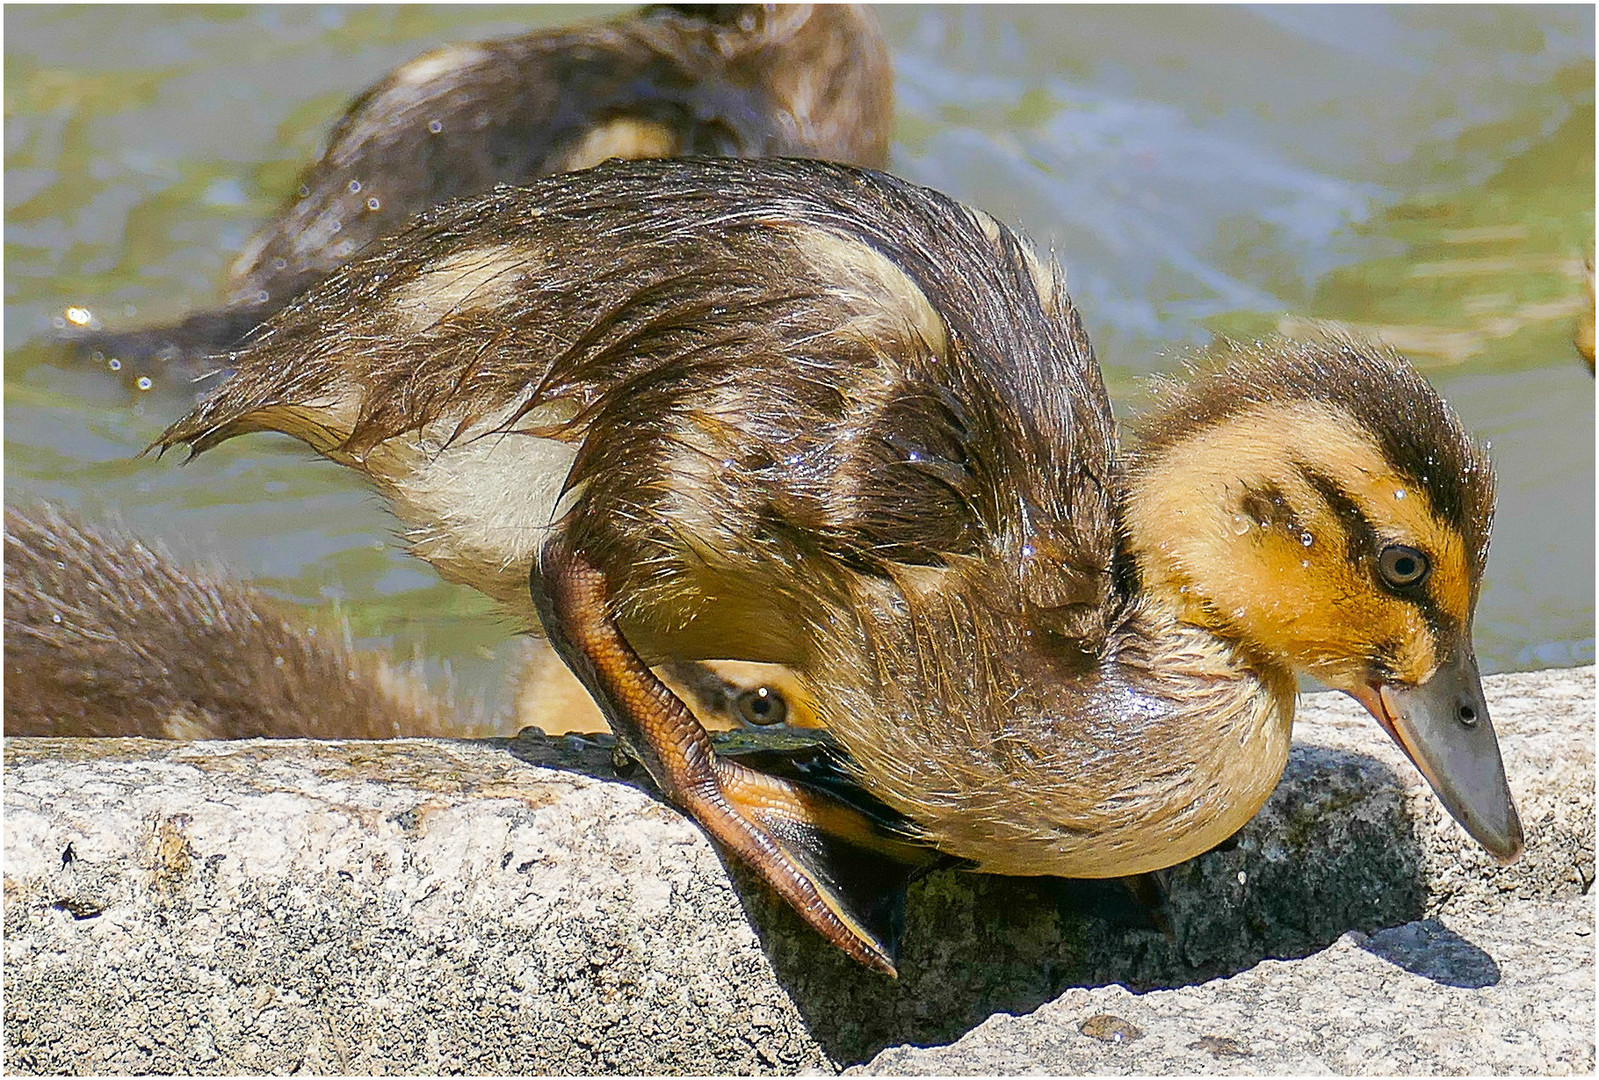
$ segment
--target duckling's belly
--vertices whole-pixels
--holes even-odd
[[[1274,790],[1288,759],[1294,686],[1257,678],[1232,668],[1218,650],[1185,650],[1163,658],[1165,679],[1151,680],[1145,667],[1110,662],[1072,686],[1018,686],[992,700],[966,693],[940,712],[960,722],[920,720],[933,711],[892,707],[899,722],[860,721],[871,705],[860,699],[854,710],[834,710],[829,723],[860,764],[867,788],[915,821],[922,834],[941,851],[971,860],[982,871],[1016,876],[1113,877],[1164,868],[1204,853],[1245,825]]]
[[[1165,868],[1200,855],[1232,835],[1255,815],[1275,787],[1287,762],[1292,704],[1285,715],[1276,695],[1253,681],[1233,680],[1217,685],[1207,707],[1227,699],[1227,710],[1212,712],[1150,696],[1119,694],[1104,702],[1110,723],[1069,733],[1059,749],[1075,745],[1077,762],[1048,776],[1019,772],[1009,777],[1015,797],[996,805],[988,796],[937,823],[940,849],[972,859],[983,871],[1002,874],[1099,878],[1134,874]],[[1104,732],[1114,727],[1124,729],[1107,739]],[[1140,708],[1152,722],[1139,724]]]
[[[539,625],[530,590],[530,579],[540,548],[561,508],[562,492],[578,449],[574,443],[517,430],[505,431],[503,418],[494,417],[457,436],[450,422],[436,423],[418,435],[386,443],[368,453],[365,466],[390,499],[414,554],[432,564],[444,578],[476,588],[503,604],[527,629]]]

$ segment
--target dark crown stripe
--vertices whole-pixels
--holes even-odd
[[[1351,495],[1330,476],[1296,458],[1293,463],[1296,471],[1320,495],[1324,502],[1339,520],[1344,530],[1348,546],[1348,557],[1351,563],[1364,566],[1370,563],[1381,543],[1381,538],[1370,520]]]

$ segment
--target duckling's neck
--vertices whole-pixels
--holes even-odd
[[[1150,820],[1132,832],[1156,854],[1156,839],[1167,848],[1157,863],[1163,867],[1203,853],[1237,831],[1255,815],[1278,784],[1288,759],[1299,681],[1292,670],[1231,637],[1188,618],[1189,604],[1156,595],[1144,595],[1135,600],[1098,674],[1096,693],[1106,708],[1121,706],[1139,753],[1147,754],[1157,779],[1150,785],[1144,810]]]

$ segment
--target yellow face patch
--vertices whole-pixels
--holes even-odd
[[[1462,536],[1435,514],[1425,494],[1398,474],[1351,417],[1324,404],[1300,401],[1256,406],[1206,429],[1140,467],[1134,477],[1129,519],[1134,548],[1150,590],[1172,598],[1187,620],[1235,632],[1253,650],[1314,674],[1334,686],[1347,687],[1370,678],[1374,670],[1407,682],[1423,682],[1441,659],[1440,629],[1454,633],[1468,625],[1476,593]],[[1428,576],[1413,589],[1397,590],[1382,583],[1375,567],[1381,550],[1394,543],[1417,549],[1430,563]]]

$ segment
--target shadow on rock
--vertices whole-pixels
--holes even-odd
[[[1422,921],[1395,927],[1372,934],[1361,947],[1407,971],[1443,985],[1469,989],[1478,989],[1498,984],[1501,970],[1491,956],[1475,944],[1454,932],[1436,918]]]
[[[912,885],[898,980],[863,970],[823,942],[740,867],[730,867],[746,910],[757,927],[778,974],[818,1042],[841,1064],[861,1063],[889,1045],[951,1043],[996,1012],[1027,1013],[1073,986],[1121,984],[1136,991],[1196,984],[1244,970],[1267,958],[1293,958],[1321,950],[1352,929],[1365,932],[1410,922],[1423,915],[1426,892],[1420,873],[1422,859],[1397,776],[1383,763],[1361,755],[1297,746],[1282,784],[1257,818],[1226,845],[1164,873],[1170,934],[1148,927],[1150,916],[1119,883],[1010,878],[942,870]]]
[[[1415,921],[1425,913],[1422,856],[1397,775],[1373,757],[1319,747],[1295,746],[1282,783],[1255,820],[1218,849],[1164,872],[1166,932],[1120,883],[1001,877],[945,870],[911,885],[898,980],[866,970],[823,941],[744,867],[724,860],[750,922],[756,927],[777,974],[820,1045],[840,1065],[866,1061],[888,1045],[949,1043],[997,1012],[1028,1013],[1069,987],[1121,984],[1136,991],[1191,985],[1244,970],[1267,958],[1295,958],[1324,948],[1350,930],[1370,932]],[[561,739],[523,738],[505,743],[522,761],[615,780],[609,736],[568,736]],[[1440,978],[1498,978],[1491,959],[1461,938],[1460,958]],[[1420,946],[1403,937],[1374,934],[1366,947],[1402,966]],[[648,790],[640,772],[627,781]]]

